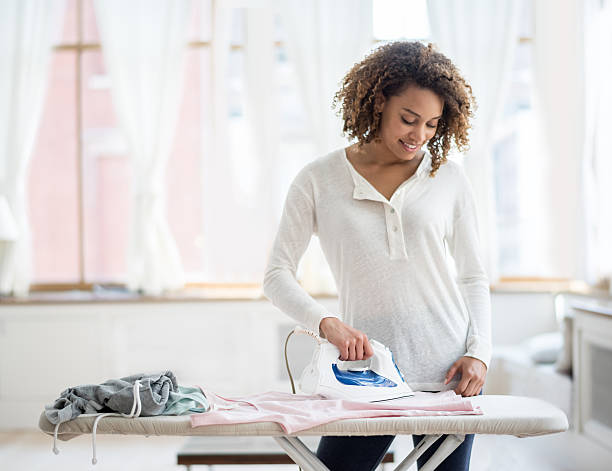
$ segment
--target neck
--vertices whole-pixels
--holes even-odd
[[[362,165],[381,168],[381,169],[390,168],[396,166],[417,167],[421,161],[424,155],[424,151],[420,150],[415,157],[410,160],[400,160],[384,146],[382,142],[373,141],[360,147],[356,144],[350,146],[354,156]]]

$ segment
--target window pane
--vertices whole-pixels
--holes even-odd
[[[189,31],[188,35],[189,41],[210,41],[212,38],[212,0],[192,0],[192,10],[189,22]]]
[[[530,110],[532,106],[532,86],[531,63],[532,45],[529,43],[518,43],[512,71],[512,76],[502,115],[502,119],[511,117],[522,111]]]
[[[201,253],[202,209],[201,156],[202,141],[201,137],[202,123],[201,114],[211,112],[209,103],[203,101],[201,91],[203,86],[202,75],[207,73],[210,62],[209,48],[200,48],[187,51],[183,94],[172,152],[167,165],[167,195],[168,221],[177,245],[188,281],[197,281],[202,270],[202,257]]]
[[[208,142],[203,142],[202,169],[201,178],[203,206],[201,245],[201,281],[217,283],[261,283],[269,249],[273,234],[269,233],[268,219],[270,210],[270,200],[267,196],[271,187],[275,185],[275,175],[266,173],[262,166],[252,127],[247,119],[246,112],[245,65],[244,50],[234,50],[229,55],[226,72],[228,92],[227,115],[228,137],[217,150]],[[211,89],[207,86],[203,91],[203,115],[208,119]],[[211,135],[211,123],[206,123],[205,135]],[[286,154],[293,157],[293,152]]]
[[[277,176],[278,180],[276,191],[277,196],[274,200],[273,214],[280,215],[284,204],[284,197],[287,193],[289,184],[305,163],[311,161],[315,156],[315,145],[310,124],[307,117],[305,107],[297,87],[299,82],[294,64],[288,58],[286,48],[282,46],[277,49],[277,57],[275,74],[276,84],[276,102],[279,107],[279,154],[280,158],[277,163]]]
[[[228,62],[228,100],[229,108],[228,112],[230,117],[237,118],[243,116],[244,110],[244,79],[244,50],[234,50],[229,53]]]
[[[245,97],[244,92],[244,50],[234,50],[229,53],[226,72],[228,93],[227,112],[228,140],[220,149],[215,149],[205,142],[202,163],[203,210],[202,233],[202,263],[200,267],[202,281],[217,283],[238,283],[259,281],[260,273],[253,274],[253,258],[257,258],[261,253],[255,249],[259,233],[256,228],[260,222],[257,218],[257,201],[256,188],[258,172],[253,166],[249,131],[244,114]],[[211,89],[205,91],[207,99],[212,101]],[[207,106],[202,113],[209,112]],[[211,135],[212,128],[206,134]]]
[[[528,43],[520,43],[518,48],[512,73],[512,79],[504,108],[501,122],[497,129],[493,155],[499,250],[499,265],[500,275],[504,277],[537,276],[544,277],[555,276],[550,270],[546,240],[548,236],[547,217],[542,202],[547,200],[545,183],[546,163],[533,157],[540,154],[541,143],[536,116],[533,107],[533,90],[531,77],[532,57],[532,45]]]
[[[32,233],[33,255],[33,283],[44,283],[79,282],[79,266],[78,201],[77,188],[78,172],[76,139],[76,99],[75,95],[76,55],[74,51],[53,52],[49,73],[49,80],[44,107],[29,169],[28,195],[29,201],[29,217]]]
[[[493,160],[495,171],[495,184],[499,251],[498,252],[499,269],[502,276],[517,276],[521,272],[520,265],[520,213],[518,189],[519,180],[518,175],[517,162],[513,157],[517,155],[518,139],[517,132],[514,133],[499,141],[494,149]]]
[[[110,92],[110,79],[105,70],[102,54],[98,51],[89,51],[84,54],[83,65],[84,87],[83,111],[84,127],[84,169],[86,264],[86,279],[91,282],[125,282],[127,245],[132,202],[131,198],[132,168],[126,141],[117,123]],[[201,60],[209,62],[207,50],[188,50],[183,95],[172,153],[169,158],[167,170],[167,194],[168,222],[179,249],[184,268],[188,274],[201,272],[202,265],[200,247],[201,225],[200,140],[200,108],[207,105],[201,103],[200,90]],[[194,277],[188,276],[190,282]]]
[[[374,38],[382,40],[409,39],[423,39],[428,38],[430,34],[428,21],[426,0],[374,0],[373,5],[373,28]]]
[[[283,27],[282,23],[281,14],[276,13],[274,17],[274,40],[278,42],[285,43],[287,42],[287,36],[286,32]]]
[[[240,45],[244,44],[245,38],[245,8],[233,8],[231,13],[230,36],[230,43],[233,45]]]
[[[77,43],[77,9],[76,5],[78,0],[66,0],[66,6],[65,15],[62,32],[61,39],[61,43]]]
[[[533,4],[533,0],[521,0],[521,10],[519,18],[519,29],[518,33],[519,37],[524,37],[533,38],[534,34],[534,25]]]
[[[99,43],[100,39],[97,25],[95,17],[95,13],[93,4],[93,0],[79,0],[83,2],[83,13],[82,11],[83,19],[83,43]]]
[[[188,41],[210,41],[212,36],[211,5],[212,0],[191,0],[191,9],[188,20]],[[95,12],[93,4],[93,0],[83,0],[83,15],[84,21],[83,30],[84,42],[89,43],[100,43],[99,33],[95,17]]]
[[[101,51],[84,51],[82,58],[82,106],[83,128],[83,188],[85,263],[85,281],[90,282],[125,282],[128,228],[131,206],[131,165],[128,156],[127,144],[117,122],[110,91],[110,78],[106,71]]]

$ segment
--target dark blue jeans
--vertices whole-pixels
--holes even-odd
[[[316,455],[331,471],[372,471],[379,465],[395,437],[391,436],[323,436],[320,441]],[[466,434],[463,442],[437,467],[437,471],[468,471],[469,467],[472,447],[474,438],[474,434]],[[447,435],[442,435],[427,451],[417,459],[417,467],[419,470],[438,448]],[[425,435],[413,435],[412,439],[415,446],[423,439]]]

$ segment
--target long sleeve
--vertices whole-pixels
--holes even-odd
[[[318,334],[320,321],[325,317],[338,317],[316,301],[301,287],[296,278],[298,264],[316,230],[316,219],[315,208],[312,193],[312,187],[306,189],[299,183],[304,177],[304,172],[300,172],[289,188],[278,230],[264,275],[263,288],[264,295],[278,308],[304,326]]]
[[[473,194],[468,179],[463,175],[462,193],[458,201],[451,233],[447,240],[450,252],[455,262],[457,270],[457,283],[466,307],[469,318],[469,325],[465,356],[473,357],[483,361],[488,368],[490,363],[491,355],[491,304],[488,278],[481,262],[477,218]]]

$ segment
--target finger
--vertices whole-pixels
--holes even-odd
[[[475,380],[471,380],[469,384],[465,391],[464,396],[469,397],[474,396],[475,394],[476,389],[478,385],[478,384]]]
[[[475,382],[475,386],[473,391],[472,392],[472,396],[476,396],[479,395],[484,383],[482,380],[479,380]]]
[[[364,355],[363,340],[360,335],[356,338],[355,347],[355,359],[358,360],[362,360],[364,359]]]
[[[363,355],[364,359],[370,358],[374,354],[374,350],[370,344],[370,340],[369,340],[367,335],[363,334]]]
[[[353,339],[349,341],[348,352],[348,361],[352,361],[356,360],[356,344],[354,339]]]
[[[346,340],[342,343],[342,347],[338,350],[340,350],[340,360],[346,361],[349,357],[349,342],[350,341]]]
[[[462,375],[462,377],[455,391],[457,394],[462,395],[464,394],[469,384],[469,378],[468,378],[464,375]]]
[[[447,373],[444,384],[448,384],[452,379],[454,376],[457,369],[457,365],[453,365],[449,371]]]

